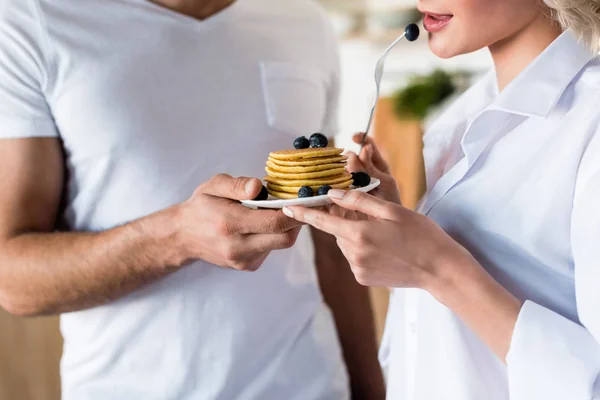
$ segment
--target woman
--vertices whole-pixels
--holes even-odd
[[[580,400],[600,399],[600,63],[594,55],[600,46],[600,0],[591,0],[491,0],[420,0],[432,52],[445,58],[488,47],[496,69],[463,95],[423,136],[428,190],[417,214],[403,207],[387,166],[371,141],[359,157],[350,154],[350,168],[363,169],[384,182],[375,196],[331,190],[330,195],[336,205],[328,214],[315,209],[289,208],[283,211],[290,216],[335,235],[360,284],[396,288],[392,296],[381,359],[387,370],[389,399],[532,400],[543,399]]]

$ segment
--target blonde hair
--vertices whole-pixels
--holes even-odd
[[[600,52],[600,0],[543,0],[549,6],[552,12],[552,17],[561,25],[563,29],[570,29],[595,53]]]

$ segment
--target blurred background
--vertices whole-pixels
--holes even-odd
[[[438,59],[428,51],[427,34],[422,34],[419,40],[413,43],[402,41],[389,56],[382,84],[382,97],[378,105],[372,134],[389,161],[401,191],[404,205],[414,208],[425,188],[422,156],[422,134],[428,124],[449,102],[463,91],[477,78],[491,67],[491,60],[486,50],[448,60]],[[408,23],[418,21],[420,16],[416,9],[417,0],[317,0],[326,8],[339,37],[342,66],[342,89],[340,119],[340,133],[336,139],[336,146],[354,150],[358,148],[350,140],[353,132],[364,131],[375,94],[374,71],[376,61],[391,42],[401,34]],[[58,400],[60,396],[59,362],[61,353],[61,341],[57,318],[18,319],[0,310],[0,399],[15,400]],[[381,337],[387,305],[388,292],[386,288],[374,288],[371,293],[376,316],[376,330]]]

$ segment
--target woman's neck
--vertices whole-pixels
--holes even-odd
[[[149,0],[151,1],[185,15],[201,20],[206,19],[218,13],[226,8],[237,0]]]
[[[550,45],[562,32],[558,24],[554,23],[541,13],[534,21],[525,28],[508,38],[491,45],[489,49],[492,56],[496,71],[498,88],[500,92],[514,79]]]

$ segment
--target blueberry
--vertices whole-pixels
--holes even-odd
[[[420,32],[419,28],[416,24],[412,23],[408,25],[407,26],[405,30],[405,36],[408,41],[412,42],[418,39]]]
[[[313,148],[323,148],[328,146],[328,141],[327,137],[320,133],[316,133],[310,136],[310,147]]]
[[[267,187],[262,186],[262,188],[260,192],[257,197],[256,197],[252,200],[259,201],[263,201],[268,199],[268,192],[266,188]]]
[[[312,197],[314,196],[314,192],[312,188],[309,186],[303,186],[299,189],[298,196],[300,198],[305,198]]]
[[[360,187],[364,187],[369,185],[371,180],[370,176],[365,172],[354,172],[356,173],[352,173],[352,177],[354,185],[355,186]]]
[[[327,185],[323,185],[325,186],[321,186],[318,190],[318,194],[319,196],[323,195],[327,195],[328,191],[332,189],[331,186]]]
[[[303,136],[295,139],[293,145],[295,149],[305,149],[310,147],[310,141],[304,136]]]

